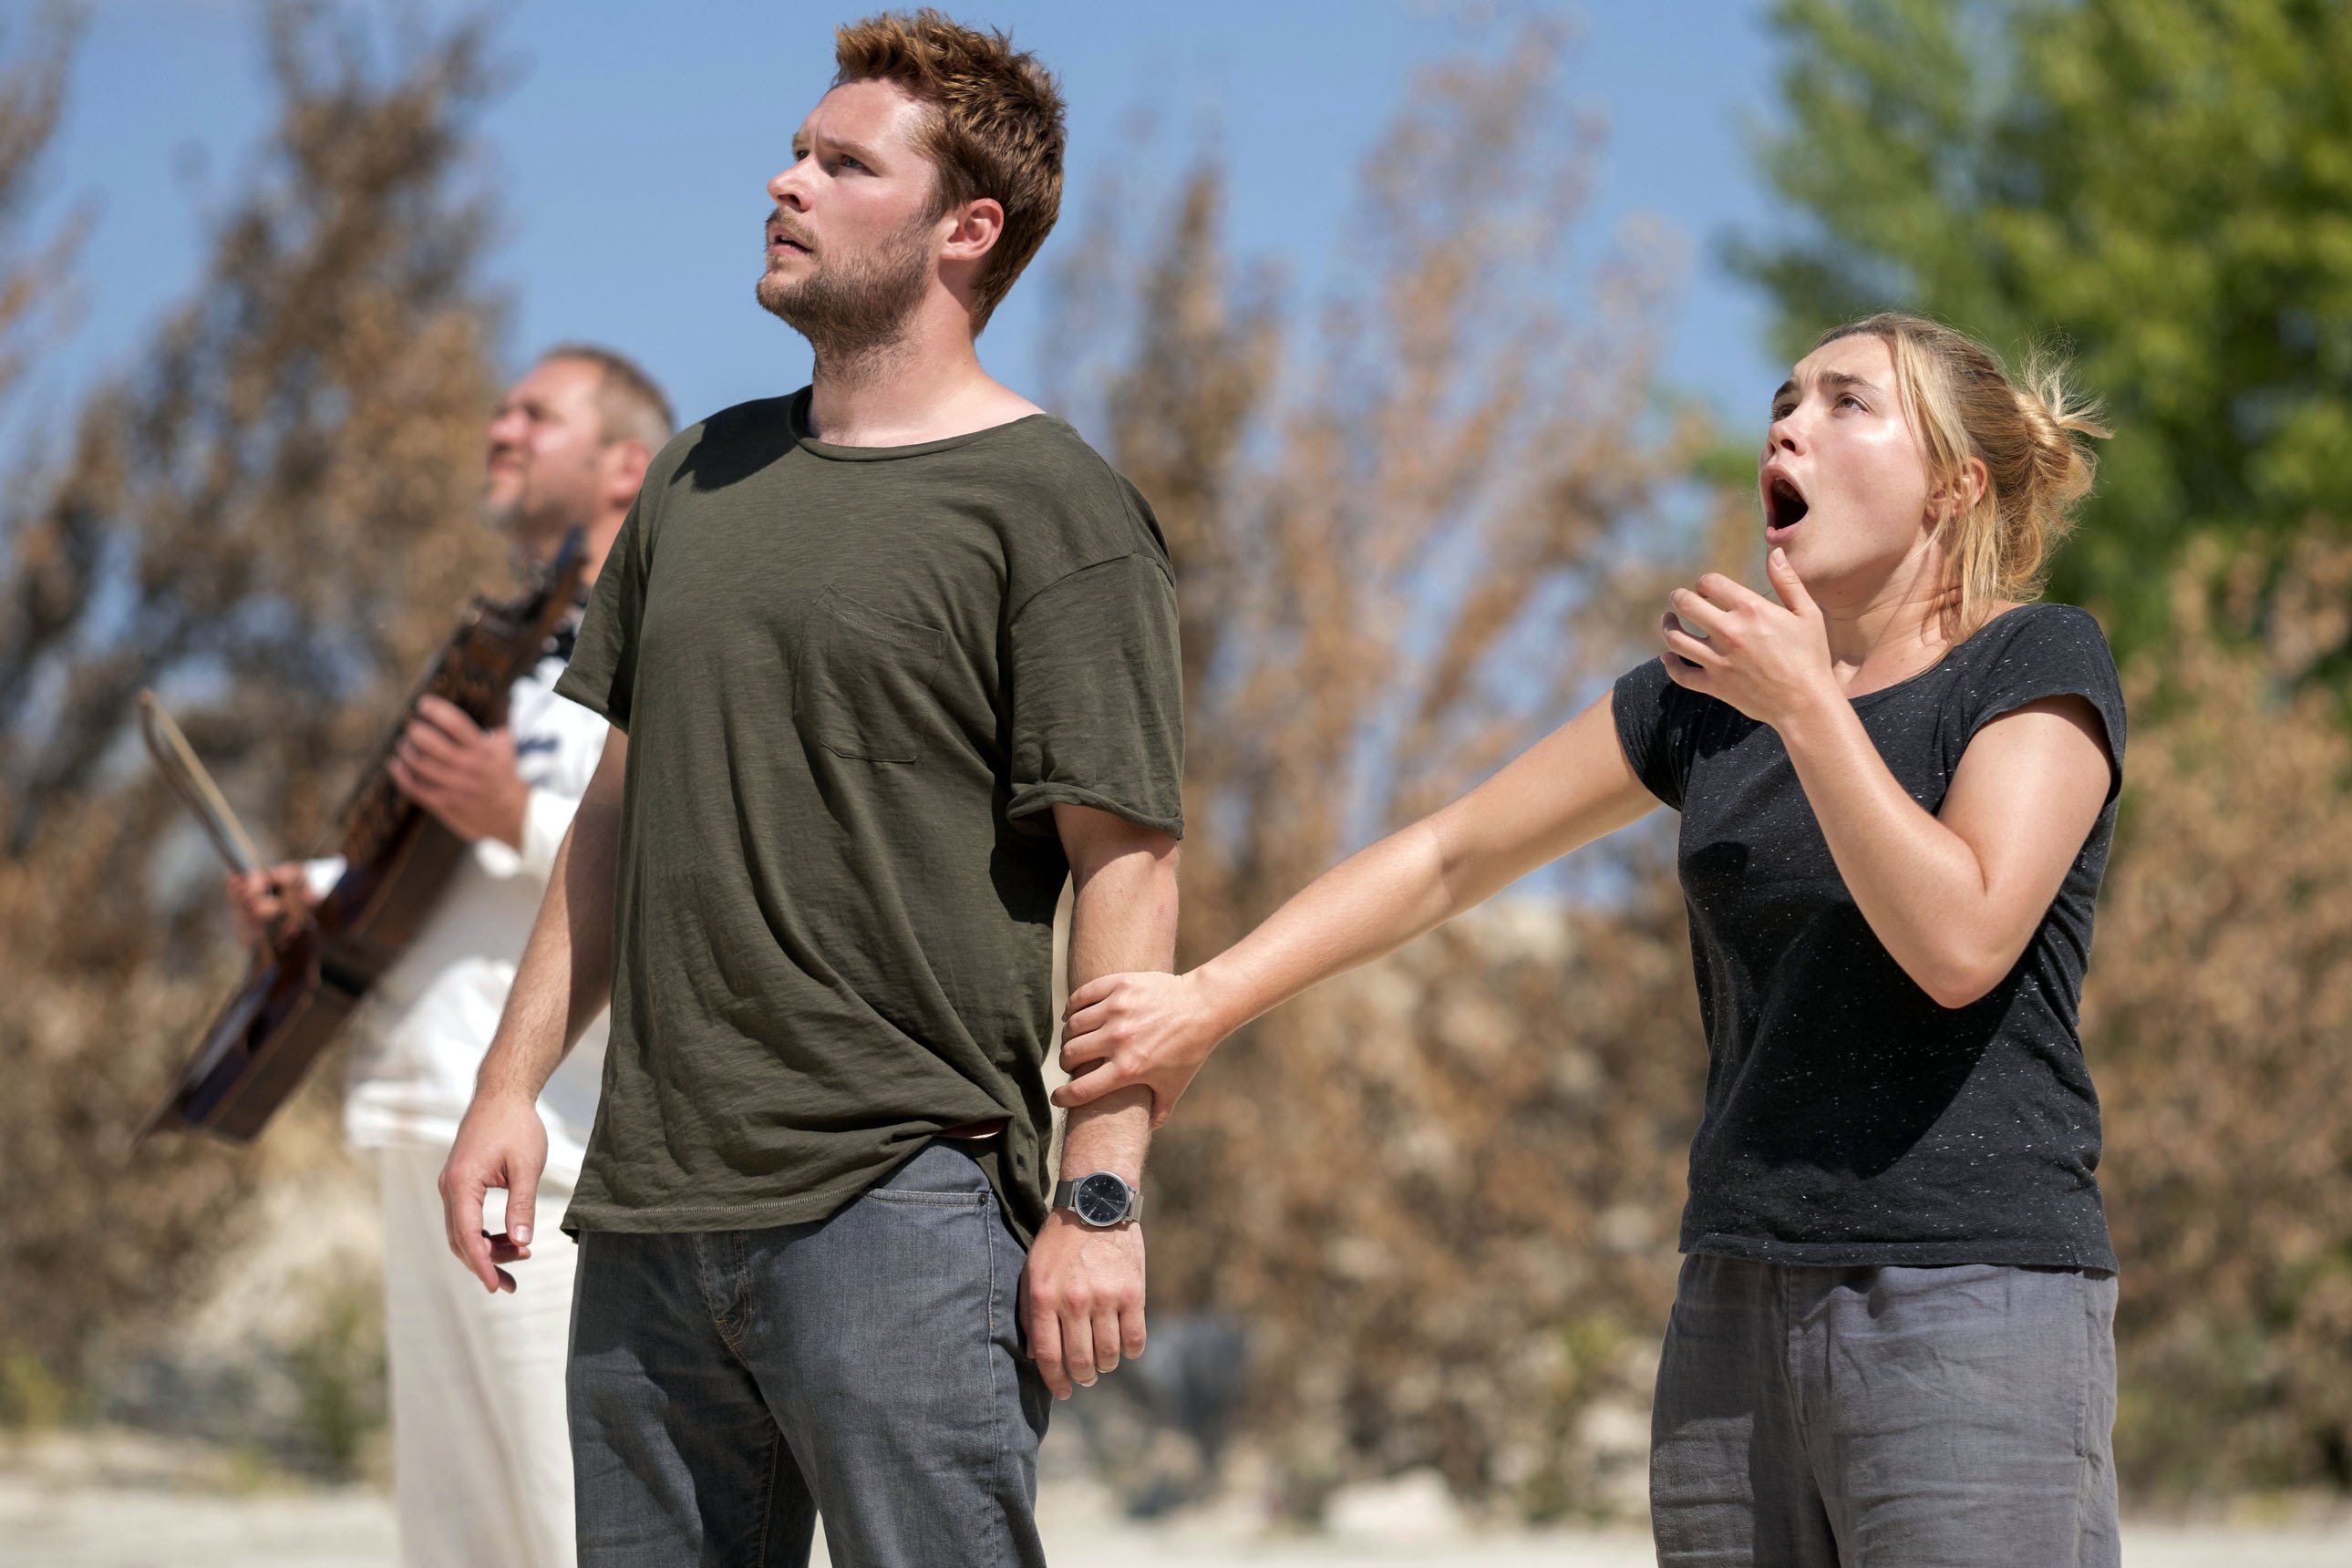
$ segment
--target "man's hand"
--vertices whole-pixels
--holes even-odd
[[[226,885],[226,896],[240,940],[249,947],[275,944],[289,938],[320,900],[313,893],[303,867],[296,863],[286,863],[261,870],[228,876]]]
[[[392,778],[403,793],[459,837],[470,842],[490,837],[520,849],[530,789],[517,771],[515,742],[509,728],[483,731],[464,711],[443,699],[428,695],[421,698],[387,767]]]
[[[454,1255],[492,1292],[517,1289],[513,1276],[499,1266],[530,1257],[536,1190],[546,1163],[548,1137],[531,1100],[477,1094],[461,1124],[452,1152],[439,1180],[447,1242]],[[494,1236],[482,1229],[486,1193],[494,1187],[507,1191],[507,1231]]]
[[[1132,1221],[1104,1229],[1087,1226],[1066,1211],[1057,1209],[1049,1215],[1029,1252],[1021,1284],[1021,1312],[1029,1354],[1053,1395],[1068,1400],[1075,1385],[1089,1385],[1125,1359],[1140,1356],[1145,1347],[1145,1247],[1139,1223]]]

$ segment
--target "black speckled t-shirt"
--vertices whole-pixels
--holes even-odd
[[[2105,805],[2018,963],[1985,997],[1960,1008],[1941,1007],[1894,961],[1849,894],[1778,732],[1720,700],[1676,686],[1655,659],[1626,674],[1613,690],[1614,720],[1629,763],[1660,800],[1682,812],[1678,856],[1710,1058],[1704,1116],[1694,1143],[1681,1249],[1764,1262],[1835,1266],[1988,1264],[2116,1268],[2095,1173],[2101,1152],[2100,1114],[2078,1036],[2079,999],[2092,940],[2093,907],[2112,842],[2126,728],[2121,689],[2100,626],[2083,610],[2034,604],[2001,614],[1919,676],[1853,700],[1856,712],[1894,776],[1924,809],[1938,811],[1969,741],[1990,721],[2039,700],[2067,694],[2086,699],[2103,721],[2115,770]]]

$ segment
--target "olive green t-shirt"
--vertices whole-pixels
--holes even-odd
[[[1165,543],[1145,500],[1064,422],[1043,414],[951,439],[898,447],[838,447],[806,436],[807,392],[733,407],[681,434],[657,456],[598,580],[560,690],[629,735],[615,892],[612,1021],[603,1098],[565,1228],[646,1231],[754,1228],[823,1219],[887,1175],[945,1128],[1009,1117],[1006,1134],[976,1150],[1024,1240],[1045,1218],[1052,916],[1068,868],[1049,808],[1076,803],[1181,835],[1181,709],[1175,597]]]

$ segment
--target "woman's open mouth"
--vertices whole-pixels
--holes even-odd
[[[1784,474],[1774,473],[1769,478],[1764,493],[1768,539],[1777,543],[1780,536],[1795,527],[1809,513],[1810,504],[1798,486]]]

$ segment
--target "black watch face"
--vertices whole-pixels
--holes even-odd
[[[1072,1206],[1078,1216],[1090,1225],[1108,1226],[1122,1222],[1127,1216],[1129,1203],[1128,1189],[1120,1177],[1106,1173],[1093,1173],[1078,1180],[1072,1194]]]

